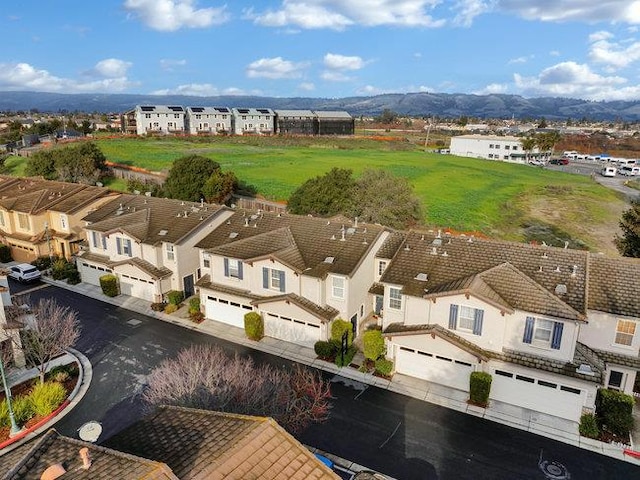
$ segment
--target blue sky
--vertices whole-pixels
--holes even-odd
[[[520,94],[526,97],[561,96],[597,100],[640,100],[640,0],[229,0],[225,3],[215,0],[5,0],[0,7],[0,29],[4,38],[0,56],[0,90],[44,91],[66,93],[122,93],[210,95],[243,94],[283,97],[339,97],[411,92]]]

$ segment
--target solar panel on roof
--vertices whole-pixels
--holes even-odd
[[[146,112],[150,111],[154,111],[155,109],[155,107],[153,106],[141,106],[141,111],[146,111]]]
[[[202,107],[193,107],[190,109],[194,112],[203,112],[204,110],[204,108]]]
[[[249,113],[249,109],[238,109],[238,112],[242,114],[245,114]]]
[[[265,114],[269,114],[271,112],[267,109],[258,109],[257,108],[258,112]]]
[[[168,106],[169,109],[173,111],[183,111],[183,108],[180,106]]]
[[[225,107],[215,107],[215,111],[216,110],[222,113],[229,113],[229,109]]]

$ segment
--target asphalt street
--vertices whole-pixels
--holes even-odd
[[[297,437],[303,442],[400,479],[574,479],[640,479],[640,467],[546,438],[336,376],[326,374],[331,383],[334,402],[330,419],[324,423],[313,426]],[[77,438],[77,430],[88,421],[99,421],[103,428],[99,443],[140,418],[145,410],[140,395],[145,385],[148,373],[164,359],[169,358],[188,345],[206,343],[219,345],[227,351],[251,356],[255,361],[290,367],[292,363],[278,357],[244,348],[201,333],[148,317],[61,289],[50,286],[31,291],[30,298],[52,297],[78,311],[83,331],[76,348],[88,356],[94,368],[93,381],[86,395],[77,407],[54,427],[62,434]]]

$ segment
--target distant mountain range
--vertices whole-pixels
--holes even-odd
[[[0,111],[28,111],[34,109],[44,112],[93,112],[108,113],[123,112],[141,104],[162,104],[167,105],[249,107],[280,109],[343,110],[354,116],[376,116],[386,109],[401,114],[415,116],[433,115],[445,118],[456,118],[463,116],[482,118],[499,118],[536,119],[544,117],[549,120],[578,119],[584,118],[600,121],[640,121],[640,101],[621,101],[599,102],[576,99],[547,97],[541,98],[526,98],[516,95],[495,94],[491,95],[428,93],[386,94],[366,97],[324,98],[291,97],[285,98],[250,96],[226,96],[204,97],[177,95],[162,96],[133,94],[68,94],[33,92],[0,92]]]

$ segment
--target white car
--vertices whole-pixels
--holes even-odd
[[[32,265],[25,263],[20,264],[16,265],[10,267],[8,276],[22,283],[26,283],[39,280],[41,278],[41,274],[39,270]]]

